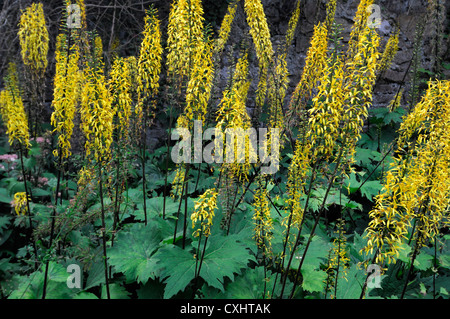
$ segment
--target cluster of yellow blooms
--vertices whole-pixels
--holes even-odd
[[[112,97],[107,87],[105,78],[101,69],[94,70],[91,66],[86,66],[84,73],[84,85],[81,94],[81,107],[80,111],[82,123],[81,126],[86,138],[85,148],[87,157],[92,153],[97,161],[107,161],[110,156],[110,149],[113,139],[113,120],[115,113],[112,107]]]
[[[332,247],[330,253],[328,264],[326,271],[328,275],[326,281],[327,287],[326,285],[327,291],[331,292],[330,298],[334,300],[337,296],[334,294],[336,289],[337,279],[342,278],[347,279],[346,277],[348,273],[348,264],[350,260],[348,256],[347,241],[344,228],[345,224],[344,220],[339,220],[336,226],[337,228],[335,232],[337,233],[337,237],[333,241]]]
[[[193,61],[186,92],[186,106],[183,114],[180,118],[179,127],[187,127],[192,128],[193,120],[198,120],[204,123],[207,112],[207,108],[211,93],[214,70],[212,55],[213,49],[213,42],[209,39],[207,39],[198,43],[196,49],[193,53]],[[185,125],[186,121],[190,124]],[[183,121],[183,117],[187,118]]]
[[[250,34],[252,37],[255,47],[259,63],[260,78],[258,85],[256,101],[257,107],[260,109],[264,103],[264,101],[267,89],[267,75],[274,53],[272,45],[270,32],[263,6],[260,0],[245,0],[244,6],[247,17],[247,21],[250,28]]]
[[[310,148],[309,144],[303,145],[297,140],[294,153],[291,164],[289,168],[287,184],[287,192],[288,196],[287,201],[287,207],[289,214],[284,219],[282,224],[286,227],[295,227],[299,229],[304,217],[304,210],[301,203],[302,196],[305,194],[304,188],[305,184],[305,177],[310,168],[309,163],[309,158]]]
[[[430,82],[427,92],[421,101],[405,119],[400,128],[400,137],[398,143],[400,154],[386,175],[386,179],[382,193],[376,197],[376,206],[370,213],[371,221],[367,230],[368,243],[362,252],[371,253],[376,252],[376,262],[384,262],[391,263],[398,258],[403,241],[406,239],[412,225],[415,221],[414,233],[409,235],[416,240],[416,249],[420,248],[428,242],[433,241],[440,228],[449,223],[447,209],[449,204],[450,186],[450,116],[449,111],[450,81]],[[405,147],[409,147],[406,154],[402,154]],[[416,134],[415,141],[410,139]]]
[[[224,48],[227,41],[228,40],[231,29],[232,23],[233,22],[235,17],[238,4],[240,0],[236,0],[235,2],[230,3],[226,14],[222,21],[218,37],[215,43],[213,56],[215,56],[221,52]]]
[[[200,228],[194,232],[194,236],[197,237],[201,234],[206,237],[209,237],[211,234],[211,228],[216,208],[217,210],[217,199],[218,193],[216,189],[207,189],[196,201],[194,207],[194,211],[191,216],[192,223],[192,227],[195,228],[198,221],[200,221]]]
[[[112,95],[112,101],[115,106],[118,119],[116,126],[116,128],[119,133],[118,139],[121,140],[125,139],[128,135],[128,130],[130,118],[132,110],[132,70],[129,65],[133,62],[128,59],[119,57],[114,60],[110,73],[109,87]]]
[[[28,210],[28,207],[27,202],[32,199],[30,199],[28,195],[28,201],[27,201],[27,197],[26,192],[17,192],[19,193],[15,193],[12,205],[14,207],[15,211],[18,216],[22,215],[26,215]]]
[[[135,112],[138,114],[142,111],[143,105],[145,99],[155,97],[159,88],[159,76],[161,69],[161,62],[163,49],[161,43],[160,21],[157,17],[157,10],[152,8],[145,17],[145,25],[143,33],[144,38],[141,45],[137,68],[138,68],[137,84],[138,98],[138,105]]]
[[[20,41],[22,58],[25,65],[29,67],[37,73],[43,73],[47,66],[47,59],[49,36],[46,26],[42,3],[34,3],[22,13],[19,24],[19,29],[18,33]]]
[[[225,140],[224,136],[229,129],[241,129],[246,130],[251,127],[251,121],[246,109],[246,101],[250,82],[248,79],[248,54],[244,53],[239,59],[233,76],[230,90],[225,90],[217,112],[216,137],[216,142]],[[234,143],[232,152],[233,152],[234,163],[224,163],[221,169],[227,169],[227,173],[241,181],[247,179],[247,175],[250,169],[250,162],[255,162],[255,151],[247,137],[244,143]],[[228,152],[227,146],[223,147],[219,144],[217,148],[226,153]],[[244,146],[244,149],[238,149],[238,146]],[[214,154],[219,156],[224,154]]]
[[[306,105],[306,101],[311,97],[313,90],[321,76],[326,64],[327,54],[326,56],[328,42],[327,37],[328,31],[325,25],[320,23],[314,27],[314,32],[312,37],[310,46],[307,53],[305,64],[300,81],[296,87],[294,92],[292,95],[289,107],[289,119],[290,121],[292,116],[297,117],[297,116],[302,117],[301,113]]]
[[[203,28],[203,8],[200,0],[175,0],[172,5],[169,16],[168,34],[167,45],[168,49],[167,60],[168,74],[181,78],[190,77],[190,73],[193,65],[195,52],[198,51],[197,46],[204,41]]]
[[[82,73],[78,65],[80,57],[78,47],[75,45],[68,50],[64,50],[67,43],[66,35],[60,34],[57,39],[56,58],[56,70],[54,80],[54,97],[52,103],[54,110],[51,117],[51,124],[55,127],[54,131],[58,133],[58,144],[60,151],[60,155],[57,149],[54,151],[54,155],[66,158],[71,155],[71,148],[70,139],[72,135],[74,126],[73,120],[75,115],[77,106],[80,98],[81,84],[83,77]]]
[[[257,188],[254,195],[254,201],[253,205],[255,209],[253,217],[254,223],[254,233],[255,233],[254,237],[259,248],[261,248],[266,256],[270,256],[272,249],[271,245],[273,234],[272,235],[273,227],[273,221],[270,214],[270,204],[268,198],[268,192],[264,180],[260,174],[257,181]]]
[[[396,54],[397,54],[399,41],[399,34],[400,30],[398,30],[392,35],[391,35],[387,43],[384,51],[381,57],[381,59],[379,63],[378,70],[379,73],[383,72],[389,68]]]
[[[5,78],[5,90],[0,91],[0,113],[7,127],[7,134],[9,137],[9,143],[12,147],[16,141],[21,146],[29,147],[30,145],[29,138],[30,140],[27,117],[20,92],[18,79],[17,68],[14,63],[9,63],[8,72]]]

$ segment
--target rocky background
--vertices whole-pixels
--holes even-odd
[[[382,21],[379,31],[383,47],[396,25],[400,29],[399,50],[390,69],[384,73],[377,83],[374,98],[374,107],[386,106],[400,89],[405,88],[402,104],[407,104],[411,75],[411,62],[413,55],[416,32],[421,21],[425,21],[423,35],[418,45],[420,61],[421,77],[426,80],[433,76],[435,44],[434,37],[436,24],[426,20],[428,0],[375,0],[381,9]],[[137,52],[140,42],[140,33],[143,28],[145,9],[153,4],[158,8],[163,27],[163,35],[167,26],[171,1],[161,0],[142,0],[138,1],[124,0],[85,0],[89,29],[96,30],[102,36],[107,66],[110,62],[112,44],[117,37],[120,42],[119,50],[121,55],[126,56]],[[326,0],[302,0],[301,17],[296,31],[296,35],[288,57],[288,65],[290,73],[290,86],[287,98],[294,89],[300,78],[314,25],[325,18]],[[28,0],[0,0],[0,89],[2,85],[3,74],[9,61],[16,61],[20,66],[20,51],[17,34],[17,26],[21,11],[32,2]],[[220,98],[220,89],[226,86],[233,59],[229,58],[238,51],[242,42],[250,41],[243,5],[241,1],[227,47],[221,61],[216,80],[219,88],[215,101]],[[270,27],[274,47],[283,42],[289,19],[295,6],[295,0],[262,0]],[[52,81],[54,70],[54,46],[64,8],[63,1],[43,1],[51,39],[46,88],[46,102],[49,107],[52,99]],[[443,26],[443,37],[438,51],[443,65],[441,78],[450,79],[449,63],[450,59],[450,0],[436,0],[444,3],[445,9],[441,16],[445,19]],[[336,22],[342,25],[344,42],[348,40],[359,0],[338,0],[336,15]],[[228,0],[203,0],[206,21],[216,32],[226,11]],[[165,138],[167,123],[157,122],[149,135],[149,143],[156,146]],[[252,84],[253,92],[257,85],[258,71],[256,56],[252,55],[250,74],[254,80]],[[254,104],[254,96],[249,97],[249,108]]]

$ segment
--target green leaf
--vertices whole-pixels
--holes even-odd
[[[308,264],[304,264],[301,270],[301,273],[303,277],[302,286],[303,289],[310,292],[320,292],[324,290],[325,286],[325,281],[327,277],[326,271],[319,270],[315,270],[315,266]]]
[[[362,196],[366,197],[368,200],[373,201],[373,197],[377,195],[383,187],[384,186],[380,183],[381,182],[377,180],[375,181],[368,181],[362,185],[360,189]]]
[[[170,298],[180,291],[183,291],[190,282],[195,277],[195,261],[193,255],[186,250],[184,250],[177,246],[171,245],[167,245],[159,250],[156,255],[159,259],[158,265],[162,268],[160,277],[165,278],[166,285],[164,293],[164,298],[166,299]]]
[[[353,264],[348,271],[345,278],[341,278],[342,272],[339,278],[337,288],[337,292],[336,299],[359,299],[366,276],[364,270],[360,270],[356,264]]]
[[[33,188],[32,191],[33,197],[37,197],[50,196],[51,194],[51,192],[50,191],[39,188]]]
[[[116,283],[111,283],[113,284],[109,284],[110,299],[130,299],[129,295],[131,294],[122,286]],[[106,285],[102,285],[102,291],[101,295],[102,299],[107,299],[107,294]]]
[[[238,242],[238,238],[234,235],[230,235],[225,237],[217,235],[209,237],[209,246],[206,250],[201,269],[200,276],[205,280],[207,284],[224,292],[223,285],[224,278],[227,277],[233,280],[235,273],[240,273],[241,269],[247,267],[248,261],[255,261],[255,258],[249,252],[243,244]],[[166,286],[164,294],[164,298],[170,298],[180,291],[183,291],[195,276],[195,270],[196,260],[191,252],[172,245],[168,245],[160,249],[156,255],[159,260],[158,264],[161,268],[161,277],[165,279]]]
[[[432,264],[433,256],[430,255],[423,252],[419,253],[414,261],[414,267],[418,269],[423,271],[431,268]]]
[[[157,276],[157,269],[156,264],[158,260],[153,256],[158,247],[161,240],[161,236],[159,228],[152,224],[145,226],[142,224],[134,224],[127,232],[121,233],[117,236],[117,240],[113,247],[108,251],[109,260],[110,264],[114,266],[117,271],[123,272],[128,280],[132,281],[137,280],[138,283],[146,283],[150,277],[153,279]]]
[[[41,299],[42,297],[44,278],[45,264],[43,264],[39,270],[30,274],[29,276],[17,276],[12,280],[16,281],[17,289],[10,294],[9,299]],[[49,262],[48,279],[47,283],[46,298],[49,299],[54,299],[71,298],[72,295],[78,291],[69,289],[66,282],[69,275],[66,271],[65,267],[55,262]]]
[[[10,204],[13,199],[13,197],[9,195],[8,191],[4,188],[0,188],[0,202]]]
[[[87,278],[85,290],[87,290],[93,287],[98,286],[105,283],[105,278],[104,263],[102,262],[98,262],[93,265],[90,270]]]
[[[237,277],[235,281],[227,285],[226,294],[227,298],[236,299],[263,299],[272,293],[276,276],[268,269],[265,277],[264,267],[260,266],[253,269],[247,269],[242,275]],[[282,287],[278,280],[273,297],[279,297]],[[288,281],[285,291],[285,298],[289,295],[293,285],[292,282]],[[266,290],[264,295],[264,286]]]

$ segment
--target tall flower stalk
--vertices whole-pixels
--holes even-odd
[[[39,94],[43,95],[44,75],[47,65],[47,55],[49,47],[49,36],[44,15],[43,7],[42,3],[32,3],[21,15],[18,34],[20,42],[22,59],[25,66],[27,83],[30,88],[30,94],[29,99],[31,104],[26,106],[31,134],[35,138],[37,133],[38,118],[41,114],[43,110],[43,101]]]
[[[93,60],[93,65],[86,65],[84,72],[84,79],[83,88],[81,96],[81,117],[82,121],[81,126],[86,138],[85,148],[86,156],[91,164],[95,162],[98,167],[99,191],[101,206],[101,214],[102,228],[101,228],[103,248],[103,253],[107,298],[110,299],[108,268],[107,254],[106,249],[107,238],[105,220],[104,196],[103,191],[103,172],[104,168],[111,158],[111,146],[113,142],[113,120],[115,112],[112,108],[112,97],[106,85],[107,82],[103,73],[103,63],[94,52]]]
[[[162,51],[160,27],[160,22],[157,16],[157,9],[151,8],[147,13],[139,57],[137,64],[137,79],[138,85],[137,89],[138,97],[138,104],[136,110],[142,126],[141,151],[142,181],[142,187],[144,202],[144,210],[145,224],[147,224],[147,218],[146,197],[147,199],[145,166],[146,158],[147,128],[150,115],[154,113],[156,105],[155,98],[158,92],[159,86],[159,75],[161,68]]]

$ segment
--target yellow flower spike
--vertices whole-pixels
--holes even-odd
[[[378,64],[378,73],[381,73],[387,70],[390,66],[396,54],[397,54],[399,41],[399,30],[397,30],[395,34],[391,35],[386,45],[386,47],[381,57],[381,59],[379,63]]]
[[[28,210],[27,202],[31,200],[28,196],[28,198],[27,200],[26,192],[17,192],[19,193],[15,193],[13,202],[12,204],[14,208],[16,213],[18,216],[27,214]]]
[[[348,265],[350,261],[348,254],[347,245],[347,241],[345,235],[345,222],[342,218],[337,224],[335,234],[336,232],[336,236],[333,241],[332,247],[330,250],[330,257],[328,262],[328,266],[326,270],[328,275],[326,281],[327,286],[327,291],[331,292],[330,299],[334,299],[337,297],[333,294],[335,289],[336,279],[337,274],[339,274],[341,278],[347,279],[348,269]]]
[[[256,104],[259,109],[261,109],[266,96],[268,70],[274,54],[269,27],[261,0],[245,0],[244,5],[245,11],[247,18],[247,22],[250,27],[250,34],[252,37],[259,63],[259,67],[260,77],[257,90]]]
[[[409,151],[404,157],[397,158],[386,177],[385,186],[380,194],[376,198],[377,205],[370,213],[371,221],[367,230],[368,242],[363,250],[367,252],[374,249],[378,252],[377,259],[381,262],[394,262],[398,255],[401,244],[406,239],[413,220],[417,220],[413,236],[415,245],[419,249],[431,241],[435,241],[435,236],[448,220],[447,208],[450,204],[449,198],[450,194],[450,113],[448,97],[450,93],[450,81],[436,81],[429,83],[429,87],[422,100],[405,119],[400,128],[400,135],[399,150],[401,151],[404,144],[412,144],[408,141],[415,133],[419,136],[410,147],[414,152]]]
[[[287,192],[288,196],[287,203],[288,209],[291,213],[282,221],[286,228],[290,228],[295,227],[299,228],[302,222],[304,211],[301,203],[301,199],[304,194],[304,187],[306,183],[305,179],[306,175],[310,168],[309,161],[310,145],[301,145],[300,141],[297,141],[293,158],[289,168],[287,184]],[[291,224],[287,224],[290,218]]]
[[[236,69],[233,75],[231,89],[225,90],[217,112],[216,125],[216,129],[223,134],[229,129],[241,129],[246,130],[251,128],[251,119],[247,112],[245,103],[250,85],[248,77],[249,68],[248,59],[248,54],[244,53],[239,59],[236,65]],[[231,163],[224,163],[222,166],[226,168],[231,175],[240,181],[247,180],[247,175],[251,167],[249,163],[255,162],[256,150],[252,148],[250,141],[246,137],[244,149],[239,151],[235,142],[233,153],[234,159],[243,159],[242,162],[236,160]],[[226,144],[223,153],[227,154]]]
[[[159,88],[159,80],[161,68],[163,48],[162,49],[161,39],[160,22],[157,16],[158,12],[155,8],[151,8],[148,12],[145,18],[145,25],[143,35],[143,39],[141,45],[139,58],[137,62],[137,82],[138,104],[135,112],[139,115],[142,110],[144,101],[149,98],[153,98],[157,95]]]
[[[203,27],[203,8],[200,0],[175,0],[172,5],[169,16],[167,47],[168,48],[167,61],[168,72],[170,76],[176,76],[180,78],[189,77],[192,63],[194,62],[194,56],[198,43],[204,42]]]
[[[367,10],[369,6],[373,4],[374,0],[361,0],[358,6],[357,11],[355,17],[355,21],[351,31],[350,36],[347,53],[347,58],[352,59],[358,50],[358,43],[360,43],[361,35],[361,31],[369,27],[367,25],[368,18],[370,15],[369,11]]]
[[[1,114],[6,123],[7,128],[6,132],[9,138],[9,144],[12,146],[17,143],[27,148],[31,145],[29,141],[30,135],[29,137],[28,120],[24,107],[18,84],[18,78],[16,66],[14,63],[10,63],[8,69],[7,75],[4,79],[5,85],[5,90],[1,92],[2,108]]]
[[[44,72],[47,66],[47,59],[49,36],[45,20],[42,3],[33,3],[22,13],[19,24],[19,29],[18,33],[21,47],[21,53],[24,64],[32,69],[36,73],[41,74]]]
[[[184,113],[189,122],[189,128],[193,128],[193,120],[199,120],[205,123],[208,103],[211,95],[212,83],[214,75],[214,67],[212,57],[212,47],[213,43],[210,39],[206,39],[198,44],[194,53],[194,59],[190,76],[186,92],[186,106],[184,110]]]
[[[132,74],[126,59],[121,58],[117,58],[113,63],[110,73],[109,87],[111,91],[112,99],[118,118],[117,129],[120,135],[119,140],[125,139],[128,135],[129,122],[132,110]]]
[[[261,175],[259,175],[257,182],[257,188],[254,195],[254,205],[255,209],[253,217],[254,223],[254,237],[259,248],[263,249],[263,252],[266,257],[270,257],[272,250],[271,244],[273,235],[272,234],[273,226],[273,222],[270,213],[270,206],[268,198],[267,199],[268,193]]]
[[[197,237],[201,234],[206,237],[209,237],[211,234],[211,228],[214,215],[217,208],[217,199],[218,193],[216,189],[208,189],[195,201],[194,210],[191,216],[192,225],[193,229],[200,220],[200,228],[194,232],[194,236]]]
[[[342,114],[344,110],[344,99],[345,97],[343,85],[344,78],[343,61],[339,56],[332,65],[334,57],[330,56],[326,62],[328,66],[321,77],[317,95],[313,98],[312,102],[313,106],[309,111],[311,121],[309,129],[305,135],[310,141],[313,151],[314,156],[317,158],[323,156],[328,157],[332,155],[335,147],[335,142],[338,140]],[[333,90],[333,94],[329,93]]]
[[[95,70],[88,66],[86,66],[84,77],[85,81],[82,92],[81,105],[81,128],[85,135],[86,139],[85,148],[87,156],[92,153],[97,161],[107,161],[111,155],[110,148],[113,138],[113,120],[115,113],[112,107],[112,97],[106,86],[106,81],[101,69]]]
[[[290,101],[288,115],[289,119],[293,116],[299,117],[301,112],[304,108],[307,100],[311,97],[313,88],[315,88],[317,82],[322,75],[327,62],[327,49],[328,43],[327,36],[328,32],[326,26],[321,23],[315,26],[310,46],[307,53],[305,64],[300,81],[296,87]]]
[[[54,155],[66,158],[71,155],[71,145],[70,141],[73,131],[74,124],[73,121],[80,97],[82,74],[78,67],[79,57],[78,46],[73,46],[69,51],[69,57],[63,46],[66,41],[65,35],[59,35],[57,40],[56,59],[56,70],[54,80],[54,89],[52,105],[54,110],[51,116],[51,124],[55,127],[54,131],[58,133],[58,145],[61,152],[59,154],[58,150],[54,150]]]
[[[221,24],[220,31],[219,29],[219,34],[214,46],[214,56],[218,53],[222,52],[229,37],[230,31],[231,31],[231,27],[235,17],[238,4],[239,0],[237,0],[231,3],[230,3],[228,7],[227,12]]]

